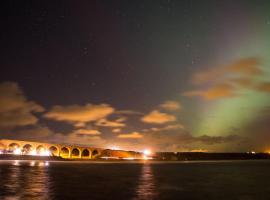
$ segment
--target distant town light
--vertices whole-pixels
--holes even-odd
[[[123,160],[135,160],[135,158],[131,157],[126,157],[128,158],[123,158]]]
[[[116,146],[113,146],[108,149],[115,150],[120,150],[120,148]]]
[[[151,155],[152,154],[151,150],[147,149],[146,148],[143,152],[144,155],[147,156]]]

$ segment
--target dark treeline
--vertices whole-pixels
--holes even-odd
[[[241,160],[260,159],[270,159],[270,154],[266,153],[213,153],[195,152],[157,152],[153,158],[156,160],[165,160],[174,161],[181,160],[179,161],[192,160]]]

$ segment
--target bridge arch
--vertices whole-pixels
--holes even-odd
[[[33,150],[33,146],[29,144],[25,144],[22,149],[22,152],[25,154],[30,154]]]
[[[44,152],[45,150],[46,152],[46,148],[42,145],[38,145],[36,149],[36,152],[39,154]]]
[[[90,158],[91,153],[90,150],[86,149],[84,149],[81,154],[81,158]]]
[[[20,145],[17,143],[12,143],[8,145],[8,150],[13,151],[16,149],[20,148]]]
[[[67,147],[62,147],[60,150],[60,156],[64,158],[69,158],[70,156],[70,149]]]
[[[71,152],[71,158],[80,158],[81,157],[81,153],[79,149],[77,148],[73,148]]]
[[[49,150],[52,156],[58,156],[59,154],[59,150],[56,146],[53,146],[49,147]]]
[[[95,158],[99,153],[100,152],[96,149],[95,148],[92,152],[92,158]]]

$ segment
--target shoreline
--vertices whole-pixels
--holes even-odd
[[[0,157],[0,161],[50,161],[71,162],[109,162],[107,163],[114,162],[127,162],[125,163],[132,162],[147,162],[145,161],[156,162],[189,162],[195,161],[201,162],[206,161],[204,162],[219,161],[241,161],[262,160],[270,160],[270,155],[262,153],[259,153],[255,155],[249,156],[243,156],[243,154],[237,154],[240,156],[233,157],[235,156],[228,157],[230,156],[214,156],[210,154],[206,154],[206,156],[201,156],[202,154],[200,153],[198,154],[193,154],[193,156],[185,156],[180,159],[168,159],[170,158],[164,159],[159,158],[147,159],[135,159],[131,160],[127,159],[103,159],[99,158],[95,159],[81,159],[77,158],[71,159],[67,159],[59,157],[53,156],[41,156],[21,155],[1,154]]]

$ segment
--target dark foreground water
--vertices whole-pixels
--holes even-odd
[[[241,200],[260,199],[270,199],[270,161],[237,161],[215,162],[176,162],[172,163],[162,162],[105,163],[99,162],[55,162],[33,161],[0,161],[0,200],[33,199],[112,199],[116,200],[141,199],[149,200],[154,199],[214,199],[223,200],[237,199]]]

